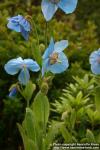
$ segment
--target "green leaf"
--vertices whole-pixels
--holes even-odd
[[[26,112],[24,121],[23,122],[23,126],[26,132],[28,137],[36,142],[36,130],[37,132],[36,127],[36,125],[38,129],[38,126],[37,126],[35,118],[33,113],[31,109],[30,108],[26,108]]]
[[[70,124],[72,129],[74,129],[74,127],[76,119],[76,111],[73,109],[71,113],[70,120]]]
[[[38,150],[38,149],[37,145],[34,143],[35,142],[30,139],[28,139],[29,149],[27,150]]]
[[[95,99],[95,103],[97,111],[99,111],[100,113],[100,87],[98,87],[96,88]]]
[[[25,133],[25,131],[22,126],[18,123],[17,124],[18,128],[22,137],[25,150],[28,150],[28,146],[27,137]]]
[[[26,101],[30,101],[30,100],[32,97],[32,95],[36,87],[35,84],[34,84],[30,81],[29,81],[26,86],[23,92],[22,93],[22,94]]]
[[[99,111],[96,110],[94,113],[94,120],[96,121],[100,121],[100,115]]]
[[[87,113],[89,118],[92,122],[93,124],[94,120],[94,115],[93,117],[94,111],[93,110],[89,108],[88,110],[87,108]]]
[[[77,93],[76,100],[78,106],[81,102],[83,95],[83,94],[80,90],[78,94]]]
[[[62,122],[53,122],[51,126],[48,131],[47,136],[46,134],[45,144],[47,149],[51,148],[50,147],[50,144],[52,144],[55,137],[59,132],[60,127],[62,126]]]
[[[94,135],[91,130],[88,129],[86,135],[87,140],[88,138],[88,142],[92,142],[95,143],[96,142],[95,139]]]
[[[60,128],[63,138],[64,136],[65,142],[69,143],[67,142],[72,142],[72,136],[64,125]]]
[[[83,143],[85,143],[89,140],[86,138],[82,138],[80,142]]]
[[[36,96],[32,105],[32,109],[36,118],[40,125],[41,127],[41,124],[43,128],[45,128],[48,121],[49,113],[50,107],[49,109],[50,105],[49,107],[49,102],[47,96],[45,95],[40,91]]]
[[[23,128],[24,128],[26,133],[30,140],[32,140],[36,146],[37,150],[38,148],[41,149],[42,143],[43,135],[40,128],[39,127],[38,123],[33,111],[29,108],[26,108],[26,113],[25,118],[23,122]]]
[[[18,123],[17,125],[23,140],[24,148],[26,150],[38,150],[36,147],[36,146],[33,141],[28,138],[25,132],[25,131],[22,126]]]

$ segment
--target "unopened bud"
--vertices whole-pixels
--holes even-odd
[[[12,98],[15,96],[16,96],[18,89],[17,90],[17,86],[18,85],[14,84],[10,87],[9,92],[9,97]]]
[[[46,83],[42,83],[41,88],[41,92],[43,92],[45,94],[49,93],[48,92],[48,84]]]
[[[62,115],[61,120],[65,120],[66,119],[68,115],[68,111],[66,111],[62,113]]]
[[[45,46],[42,42],[39,46],[41,52],[42,54],[45,50]]]

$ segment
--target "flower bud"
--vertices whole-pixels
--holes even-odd
[[[45,49],[45,46],[42,42],[39,46],[41,53],[43,53]]]
[[[18,89],[17,90],[17,85],[15,83],[14,86],[13,84],[9,90],[9,95],[7,95],[11,98],[14,98],[12,97],[16,96]]]
[[[46,83],[42,83],[41,88],[41,92],[43,92],[45,94],[49,93],[48,92],[48,84]]]
[[[61,120],[65,120],[66,119],[68,115],[68,111],[66,111],[62,113],[62,115]]]

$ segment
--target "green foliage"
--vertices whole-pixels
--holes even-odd
[[[25,150],[48,150],[50,148],[50,144],[52,143],[54,138],[58,131],[57,129],[59,128],[60,124],[53,123],[51,127],[49,129],[47,133],[47,124],[49,117],[49,111],[50,111],[48,99],[44,94],[40,91],[36,96],[33,103],[31,107],[31,109],[27,107],[26,110],[25,118],[22,124],[22,127],[19,123],[18,126],[19,130],[21,134],[23,141]]]
[[[96,107],[95,106],[95,86],[95,78],[90,76],[86,74],[84,77],[85,78],[73,77],[75,81],[76,82],[68,84],[66,88],[62,91],[62,93],[61,97],[52,104],[53,108],[53,111],[59,114],[57,118],[60,122],[62,120],[64,123],[62,127],[61,128],[61,133],[63,137],[65,142],[98,142],[99,132],[100,118],[100,114]],[[60,119],[59,117],[60,115]],[[100,144],[100,141],[99,142]]]
[[[77,18],[81,21],[84,26],[86,25],[84,24],[88,21],[86,20],[92,20],[96,24],[98,28],[97,29],[98,37],[100,34],[100,27],[99,29],[100,23],[100,14],[99,16],[100,12],[100,8],[99,10],[100,6],[100,2],[97,0],[90,0],[92,1],[85,0],[81,0],[80,2],[79,0],[78,7],[76,13]]]
[[[77,12],[73,15],[67,16],[63,14],[59,10],[56,14],[56,18],[52,20],[48,26],[47,33],[48,31],[47,39],[47,43],[45,42],[46,38],[46,25],[43,16],[41,12],[40,6],[34,6],[35,3],[40,5],[40,1],[34,0],[26,0],[28,1],[20,0],[1,0],[0,3],[0,94],[0,107],[1,105],[0,114],[1,119],[0,122],[0,135],[3,135],[0,138],[0,149],[5,146],[5,147],[9,147],[14,150],[16,146],[16,139],[18,139],[16,127],[16,123],[23,119],[23,105],[21,99],[18,100],[17,98],[8,100],[9,99],[3,100],[8,93],[8,89],[11,84],[16,82],[17,78],[5,74],[4,68],[4,64],[10,59],[20,56],[24,58],[29,57],[37,59],[40,65],[41,59],[40,54],[43,53],[46,47],[45,45],[49,43],[50,39],[50,36],[54,36],[55,41],[65,39],[69,39],[69,47],[64,51],[68,56],[70,64],[70,69],[66,72],[60,75],[56,75],[53,81],[53,84],[49,93],[50,101],[56,98],[61,94],[61,90],[65,87],[65,83],[67,83],[67,87],[64,91],[63,89],[62,98],[53,104],[55,108],[55,113],[59,112],[58,113],[60,117],[56,118],[61,121],[54,123],[49,127],[45,140],[41,136],[44,130],[37,134],[38,141],[41,142],[37,144],[44,150],[44,147],[49,148],[49,147],[55,136],[59,131],[63,136],[65,142],[69,141],[70,142],[82,141],[89,142],[90,140],[100,142],[100,137],[99,130],[98,126],[100,125],[100,114],[98,110],[100,110],[99,103],[99,92],[95,93],[94,89],[95,87],[94,83],[94,79],[86,75],[83,79],[83,77],[90,69],[88,58],[91,52],[99,47],[99,42],[98,42],[100,31],[99,32],[100,20],[100,14],[99,16],[100,8],[100,2],[96,0],[89,1],[87,0],[82,0],[78,2]],[[38,104],[37,100],[38,94],[35,98],[34,110],[36,115],[34,115],[33,111],[27,108],[26,115],[27,113],[26,119],[22,125],[18,125],[20,131],[23,138],[23,142],[26,149],[37,149],[37,148],[34,142],[30,137],[31,133],[30,129],[34,127],[34,116],[38,116],[43,123],[43,113],[36,112],[38,111],[37,105],[41,106],[40,108],[44,110],[43,112],[47,112],[45,119],[47,123],[47,119],[49,115],[49,112],[42,108],[47,105],[49,110],[47,102],[47,97],[43,98],[43,102],[45,101],[46,103],[42,105],[42,98],[43,94],[39,94],[42,96],[38,98],[40,103]],[[33,33],[30,34],[30,38],[28,42],[24,41],[22,37],[19,33],[14,32],[7,29],[7,18],[16,15],[21,14],[25,16],[30,15],[35,22],[36,26],[32,28]],[[23,91],[22,95],[28,100],[28,102],[32,99],[35,86],[30,82]],[[36,28],[39,35],[39,47],[38,45],[36,34]],[[36,75],[32,76],[32,80],[36,82]],[[48,90],[45,83],[43,91]],[[58,141],[62,138],[57,137]],[[42,147],[41,145],[42,141],[44,143]],[[71,76],[79,76],[73,78]],[[47,132],[47,124],[45,126]],[[27,138],[26,132],[29,134]],[[9,133],[7,130],[9,127]],[[31,122],[29,127],[29,122]],[[36,123],[36,128],[38,127]],[[51,118],[55,116],[51,116]]]
[[[36,59],[38,59],[39,65],[41,60],[40,55],[39,53],[43,53],[46,47],[44,45],[46,45],[45,40],[46,36],[45,35],[46,25],[43,16],[41,12],[40,6],[35,7],[34,5],[29,6],[28,4],[27,6],[27,2],[21,5],[19,4],[23,2],[21,0],[17,1],[11,1],[6,0],[3,7],[0,3],[1,7],[1,9],[0,16],[1,14],[0,20],[1,24],[0,25],[0,68],[1,72],[0,81],[1,79],[4,87],[5,83],[5,80],[7,84],[9,84],[9,80],[12,80],[13,84],[16,81],[15,78],[8,75],[5,75],[5,72],[3,68],[5,63],[10,59],[13,58],[20,56],[24,58],[29,57]],[[64,15],[60,16],[60,20],[58,19],[60,14],[60,12],[58,12],[56,16],[56,19],[53,19],[48,26],[47,33],[47,42],[48,44],[50,40],[50,36],[54,36],[55,41],[63,39],[68,39],[69,41],[69,46],[65,51],[69,58],[70,64],[73,64],[77,61],[81,68],[82,68],[88,71],[89,67],[88,59],[90,52],[99,47],[97,36],[95,30],[96,30],[96,26],[93,22],[89,21],[86,22],[86,26],[84,29],[81,25],[79,20],[77,22],[75,14],[68,16]],[[7,29],[7,18],[8,18],[17,14],[21,14],[25,16],[30,15],[34,21],[36,25],[34,26],[33,24],[32,32],[34,32],[30,34],[30,40],[26,42],[19,33],[14,32]],[[70,75],[66,72],[63,79],[61,84],[60,87],[62,87],[65,82],[69,81],[70,78],[67,77],[67,75],[71,77],[71,75]],[[2,93],[2,88],[0,85],[2,94],[4,93],[5,94],[1,96],[4,97],[7,91],[3,92]],[[39,36],[37,41],[37,38],[36,29]],[[56,96],[55,95],[52,90],[52,97]],[[39,40],[40,45],[38,48],[38,42],[37,42]],[[41,51],[41,45],[43,45],[43,48]],[[35,3],[32,1],[30,1],[31,4]],[[60,81],[58,77],[58,84]],[[55,93],[57,93],[56,89],[55,88]],[[57,82],[55,82],[55,87],[57,83]],[[70,70],[71,68],[72,65],[70,65]],[[74,69],[73,74],[75,70],[76,69]],[[39,50],[40,48],[41,52]],[[60,76],[63,77],[63,75]],[[9,5],[9,10],[8,8]],[[52,29],[53,26],[53,31]],[[35,81],[35,76],[34,79]]]
[[[34,120],[33,112],[28,108],[26,108],[26,112],[25,119],[23,123],[23,125],[22,127],[19,123],[18,126],[19,130],[23,139],[24,146],[25,150],[31,150],[31,149],[35,150],[36,149],[37,150],[37,145],[34,145],[38,143],[33,143],[37,141],[35,141],[36,135],[36,131],[37,133],[36,126],[36,122]]]
[[[100,114],[100,87],[98,87],[96,88],[95,97],[95,103],[97,111],[99,111]]]
[[[56,100],[58,101],[55,101],[55,104],[52,104],[57,107],[56,111],[60,113],[65,111],[69,108],[71,108],[69,107],[75,108],[77,109],[82,107],[86,105],[90,99],[89,96],[93,91],[94,87],[95,80],[94,79],[94,78],[89,79],[89,76],[86,74],[83,79],[82,79],[78,77],[79,76],[73,77],[76,82],[77,83],[71,83],[66,86],[66,89],[63,89],[63,92],[61,98],[60,96],[60,101]]]

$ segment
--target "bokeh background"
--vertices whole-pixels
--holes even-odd
[[[42,52],[45,50],[45,29],[46,25],[41,9],[40,5],[42,0],[0,0],[0,150],[15,150],[20,149],[20,145],[22,145],[22,141],[15,122],[20,122],[23,120],[25,108],[25,104],[24,100],[20,96],[13,99],[9,99],[8,96],[9,91],[8,90],[11,84],[15,83],[17,81],[17,77],[15,75],[14,77],[6,74],[4,70],[4,65],[9,59],[14,58],[21,56],[25,58],[29,57],[34,58],[31,52],[35,50],[33,44],[37,42],[34,32],[35,32],[33,27],[33,33],[31,33],[29,41],[26,42],[19,33],[16,33],[7,29],[7,18],[15,15],[22,14],[23,16],[30,15],[34,19],[39,36],[40,44],[40,48]],[[61,91],[66,85],[66,83],[74,82],[72,76],[76,76],[83,77],[86,73],[88,74],[90,73],[89,56],[91,52],[99,48],[100,36],[100,0],[79,0],[78,5],[76,10],[73,14],[69,15],[65,15],[62,11],[58,10],[52,21],[48,25],[48,44],[50,40],[50,38],[53,34],[55,41],[63,39],[69,39],[69,45],[65,52],[69,59],[70,65],[69,69],[65,72],[59,75],[56,75],[54,79],[48,95],[51,102],[52,102],[61,95]],[[34,76],[32,80],[36,83],[36,77]]]

